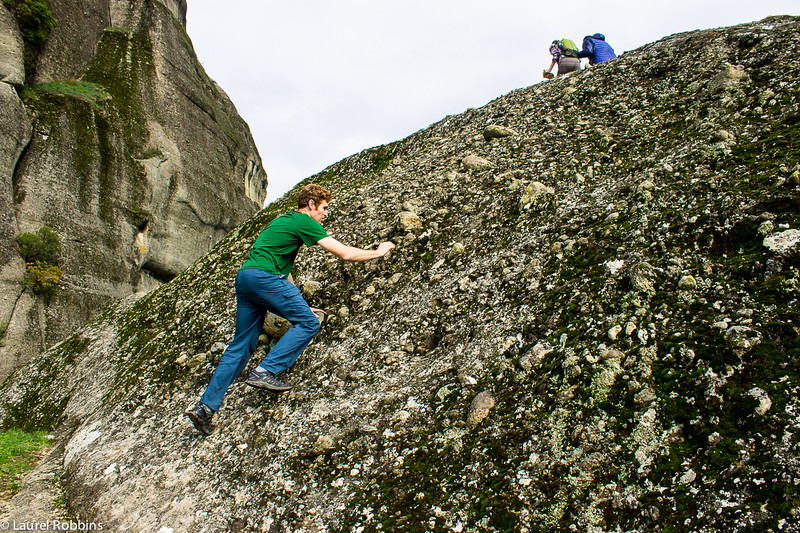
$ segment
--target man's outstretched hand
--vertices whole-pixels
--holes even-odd
[[[381,242],[378,246],[377,250],[380,254],[381,257],[386,255],[391,249],[395,248],[395,244],[387,241],[388,242]]]

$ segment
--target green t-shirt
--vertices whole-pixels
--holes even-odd
[[[248,259],[243,263],[241,269],[260,269],[275,274],[289,275],[299,248],[304,244],[309,247],[328,236],[322,225],[306,214],[295,211],[291,211],[274,219],[261,233],[250,251]]]

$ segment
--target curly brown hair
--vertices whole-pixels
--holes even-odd
[[[298,199],[298,209],[302,209],[308,207],[310,201],[314,201],[315,205],[318,206],[322,200],[330,202],[332,198],[331,193],[325,188],[316,184],[308,184],[301,189]]]

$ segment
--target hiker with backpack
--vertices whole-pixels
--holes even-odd
[[[605,42],[605,36],[599,32],[593,35],[585,37],[582,44],[583,48],[577,55],[578,58],[589,58],[589,64],[594,65],[602,63],[616,57],[616,55],[612,47]]]
[[[568,73],[580,70],[580,61],[578,58],[578,49],[574,42],[568,39],[560,39],[553,41],[550,47],[550,52],[553,57],[549,69],[543,71],[543,77],[548,78],[552,77],[552,71],[555,65],[558,65],[557,76],[561,76]]]

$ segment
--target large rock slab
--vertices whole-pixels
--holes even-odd
[[[20,33],[14,16],[6,9],[0,9],[0,81],[17,85],[24,83],[25,79],[24,56],[24,47],[22,37]]]
[[[185,30],[186,3],[181,0],[88,0],[51,0],[50,5],[58,23],[43,46],[27,50],[30,73],[15,74],[15,80],[27,83],[19,98],[12,87],[4,83],[0,102],[3,125],[0,197],[3,218],[0,222],[0,270],[8,276],[0,287],[0,301],[5,302],[0,320],[36,335],[9,336],[0,348],[0,361],[7,358],[9,367],[56,343],[118,298],[151,290],[179,274],[231,230],[262,207],[266,195],[267,177],[249,129],[224,91],[205,74]],[[63,243],[60,290],[54,297],[40,302],[41,312],[15,314],[14,305],[23,289],[13,235],[36,230],[45,225],[52,227]],[[6,9],[1,10],[0,28],[15,26]],[[13,339],[29,339],[21,347]]]

